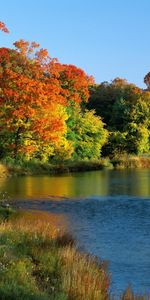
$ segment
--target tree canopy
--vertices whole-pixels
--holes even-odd
[[[94,85],[90,86],[90,97],[87,106],[88,109],[95,109],[97,115],[102,117],[102,118],[107,125],[107,129],[108,129],[110,133],[109,138],[107,145],[103,150],[108,154],[120,151],[121,152],[133,153],[137,154],[148,153],[150,146],[150,138],[149,134],[150,126],[150,94],[149,90],[143,90],[137,87],[133,84],[128,83],[127,81],[119,78],[115,78],[111,83],[105,82],[98,85]]]

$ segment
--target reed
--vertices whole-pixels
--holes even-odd
[[[126,155],[128,154],[124,154],[122,155],[116,155],[111,161],[112,164],[115,169],[121,169],[144,168],[150,168],[150,158],[149,156],[145,157]]]

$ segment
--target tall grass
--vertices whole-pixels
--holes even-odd
[[[140,295],[136,294],[132,291],[132,287],[131,289],[130,287],[125,290],[125,291],[120,297],[121,300],[150,300],[150,295],[145,295],[147,294],[143,295]]]
[[[123,155],[116,155],[111,161],[111,162],[115,169],[123,169],[140,168],[150,168],[150,158],[149,156],[145,157],[141,156],[134,156],[126,154],[121,154]]]
[[[73,239],[68,235],[57,230],[48,220],[35,222],[35,216],[32,221],[30,213],[25,217],[22,213],[19,217],[12,216],[10,221],[2,222],[0,226],[0,299],[24,299],[28,300],[33,299],[54,299],[61,300],[70,299],[89,300],[108,299],[108,294],[109,278],[103,264],[85,254],[79,253],[75,247]]]
[[[90,300],[95,299],[108,299],[108,293],[109,281],[106,277],[106,272],[103,265],[102,265],[93,258],[85,254],[84,255],[79,253],[73,248],[71,250],[68,246],[61,254],[65,263],[64,273],[63,278],[63,284],[68,295],[70,299],[80,299],[78,300],[86,299]]]
[[[0,168],[0,176],[5,177],[5,176],[14,175],[31,175],[52,174],[56,174],[63,173],[76,172],[85,171],[98,170],[102,169],[106,167],[112,167],[112,166],[109,160],[107,158],[95,161],[70,161],[55,163],[56,162],[47,163],[39,161],[35,159],[30,160],[32,161],[20,160],[16,160],[9,158],[11,157],[7,157],[1,161]]]

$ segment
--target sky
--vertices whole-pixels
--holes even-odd
[[[0,32],[0,47],[13,47],[13,42],[17,40],[22,39],[29,41],[35,41],[41,44],[41,48],[47,48],[51,57],[57,57],[61,63],[76,65],[84,70],[89,75],[93,75],[97,84],[104,81],[110,81],[117,77],[123,78],[135,84],[140,87],[145,87],[143,81],[144,77],[150,70],[150,40],[149,36],[150,28],[150,0],[41,0],[3,0],[0,5],[0,20],[6,24],[10,31],[9,35]]]

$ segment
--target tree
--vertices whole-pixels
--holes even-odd
[[[102,122],[101,118],[96,116],[94,111],[88,111],[82,112],[77,109],[75,112],[70,115],[70,117],[67,122],[68,127],[67,134],[67,139],[72,142],[73,148],[74,146],[74,151],[72,154],[72,158],[76,160],[88,160],[99,159],[100,157],[102,147],[106,141],[108,136],[108,132],[107,131],[104,127],[104,123]]]
[[[127,102],[129,104],[134,105],[141,94],[143,92],[133,84],[129,84],[126,80],[118,78],[116,78],[110,83],[106,82],[102,83],[99,85],[94,85],[90,86],[90,96],[89,101],[87,104],[87,108],[90,109],[95,109],[97,115],[101,116],[104,120],[108,127],[114,127],[116,123],[116,121],[113,117],[112,111],[113,111],[117,101],[118,105],[123,101]]]
[[[57,79],[50,76],[51,63],[52,61],[45,50],[40,50],[34,54],[34,49],[38,46],[34,43],[30,44],[21,40],[15,44],[16,48],[15,50],[4,48],[0,48],[0,102],[1,106],[0,117],[0,134],[3,138],[4,144],[3,146],[11,152],[13,152],[14,157],[21,155],[26,155],[30,158],[30,154],[40,151],[47,146],[52,145],[58,141],[66,131],[65,121],[67,117],[65,110],[62,106],[62,102],[61,88]],[[11,144],[11,148],[7,146]]]

